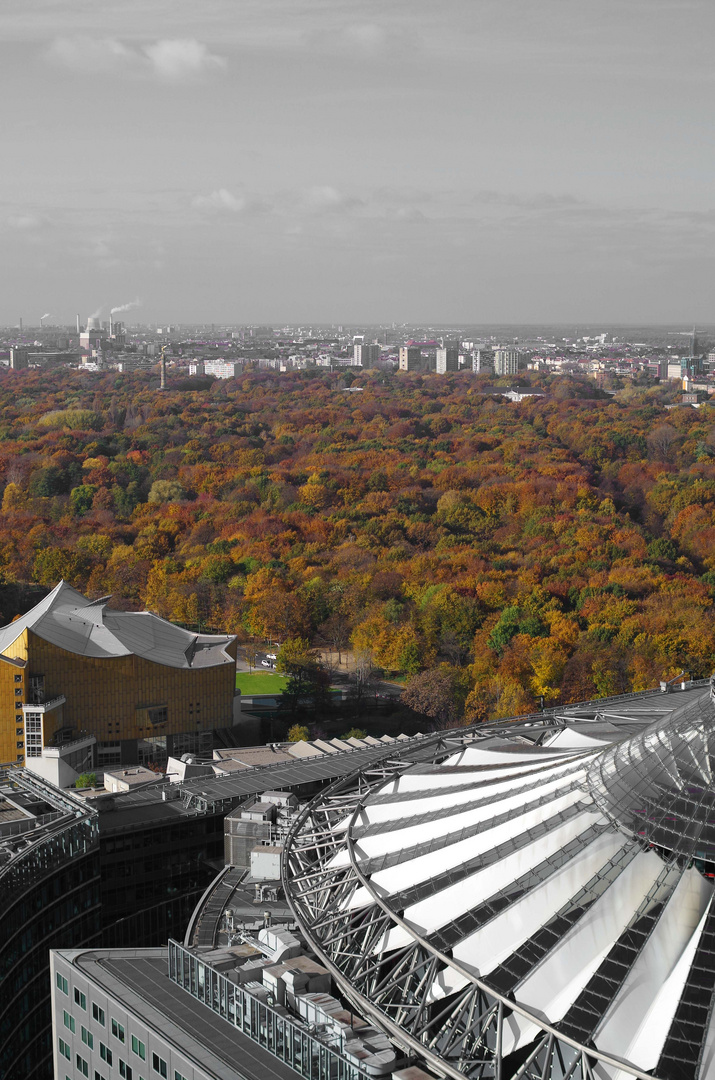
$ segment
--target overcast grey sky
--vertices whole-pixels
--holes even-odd
[[[708,0],[2,0],[0,6],[0,99],[3,103],[0,233],[4,255],[0,323],[37,322],[44,311],[60,320],[141,298],[140,321],[527,321],[712,322],[715,276],[714,3]]]

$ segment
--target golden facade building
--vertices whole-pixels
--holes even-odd
[[[40,756],[44,746],[88,733],[98,739],[98,766],[164,760],[168,755],[211,748],[211,731],[232,726],[234,721],[236,640],[234,636],[194,634],[147,612],[122,612],[109,609],[107,597],[92,602],[63,581],[58,586],[29,612],[0,630],[0,761],[25,761],[25,757]]]

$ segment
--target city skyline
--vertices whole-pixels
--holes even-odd
[[[0,312],[3,324],[50,311],[58,322],[72,322],[79,303],[91,310],[142,298],[135,316],[143,322],[435,322],[691,322],[709,320],[714,215],[709,183],[714,151],[703,137],[713,113],[708,50],[715,14],[702,0],[685,3],[599,0],[598,5],[451,0],[437,9],[424,2],[290,0],[192,5],[122,0],[96,8],[79,0],[27,4],[8,0],[0,16],[3,88],[14,109],[7,122],[0,226],[8,267]]]

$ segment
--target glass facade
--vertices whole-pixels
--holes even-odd
[[[52,1075],[52,1039],[50,995],[49,950],[98,943],[101,930],[100,911],[98,831],[97,814],[66,800],[65,811],[74,810],[74,820],[68,814],[31,834],[39,838],[13,856],[0,871],[0,901],[3,917],[0,945],[0,1076],[25,1080],[48,1080]],[[26,791],[39,800],[44,792],[41,781],[24,777],[21,772],[0,769],[0,779],[10,791]],[[66,993],[64,984],[57,992]]]
[[[338,1051],[310,1033],[306,1025],[263,1002],[202,961],[178,943],[170,939],[169,944],[169,978],[191,995],[308,1080],[368,1080],[369,1074],[358,1068]]]

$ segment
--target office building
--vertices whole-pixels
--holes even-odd
[[[101,931],[99,869],[98,814],[73,793],[60,791],[41,779],[9,766],[0,768],[0,899],[3,913],[0,936],[0,1075],[6,1080],[47,1080],[52,1074],[52,1026],[49,985],[49,949],[99,944]]]
[[[129,791],[96,796],[56,790],[47,780],[19,767],[9,766],[0,772],[0,891],[4,912],[0,943],[0,1075],[5,1080],[49,1080],[52,1074],[49,949],[81,946],[151,948],[183,935],[224,858],[224,844],[238,843],[250,868],[252,847],[261,842],[260,829],[252,843],[241,806],[274,799],[275,811],[267,839],[280,843],[295,802],[290,790],[304,799],[361,763],[378,758],[392,745],[401,749],[406,740],[335,741],[276,748],[265,747],[213,751],[217,774],[173,784],[168,780],[147,786],[141,777],[120,775],[116,788],[129,787]],[[281,907],[267,900],[275,881],[264,884],[259,916],[269,907],[276,922],[281,920]],[[275,785],[283,790],[261,795]],[[239,807],[230,824],[225,817]],[[256,913],[252,896],[247,907]],[[75,1059],[69,1072],[74,1077]]]
[[[522,355],[519,350],[512,348],[498,348],[494,350],[494,374],[500,376],[518,374],[522,363]]]
[[[435,360],[435,369],[437,373],[442,374],[449,372],[456,372],[459,367],[459,352],[458,348],[446,347],[448,348],[437,348]]]
[[[372,344],[356,343],[353,347],[353,366],[360,366],[366,369],[372,368],[380,358],[381,351],[379,344]]]
[[[240,716],[240,697],[236,700],[235,679],[236,642],[234,636],[193,634],[148,612],[119,612],[108,607],[108,597],[92,602],[63,581],[30,611],[0,630],[0,760],[11,761],[41,756],[43,747],[65,742],[87,733],[97,736],[99,767],[162,760],[178,749],[180,754],[197,748],[187,742],[234,724],[234,701]]]
[[[477,349],[472,352],[472,371],[475,373],[494,372],[494,356],[491,350],[481,349]]]
[[[423,365],[422,358],[422,353],[420,347],[404,346],[399,348],[399,371],[411,371],[422,370]]]
[[[211,375],[219,379],[230,379],[235,378],[242,373],[243,363],[239,362],[226,361],[222,359],[216,360],[208,360],[204,362],[204,374]]]

